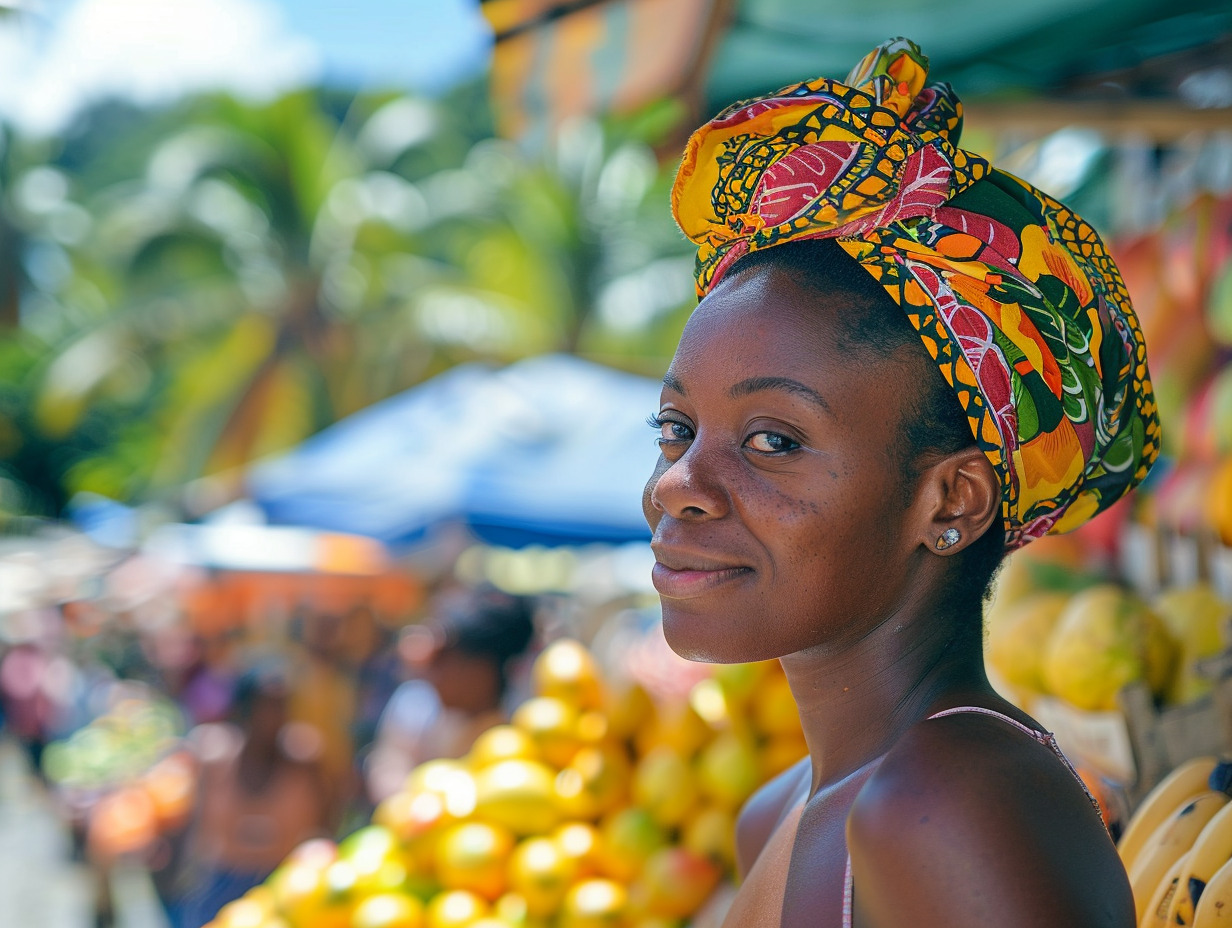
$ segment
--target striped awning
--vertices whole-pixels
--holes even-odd
[[[571,118],[605,112],[628,112],[664,96],[690,96],[693,82],[717,31],[720,0],[491,0],[483,0],[482,9],[495,33],[492,69],[493,104],[500,133],[537,146]]]
[[[491,93],[500,133],[538,147],[566,121],[579,115],[626,112],[668,96],[687,104],[690,126],[730,102],[771,91],[790,82],[818,75],[842,76],[871,47],[897,34],[914,38],[930,58],[934,75],[961,88],[964,101],[994,100],[1003,117],[1024,101],[1044,99],[1112,106],[1137,102],[1215,107],[1216,113],[1191,110],[1223,126],[1232,110],[1226,103],[1189,101],[1181,84],[1190,73],[1229,69],[1227,53],[1232,44],[1232,6],[1225,0],[1083,0],[1040,0],[1030,3],[990,4],[985,0],[936,0],[872,4],[859,0],[479,0],[495,35]]]

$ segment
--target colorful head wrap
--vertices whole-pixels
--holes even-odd
[[[958,145],[962,106],[947,83],[925,85],[928,61],[913,42],[899,38],[874,49],[843,82],[818,79],[729,107],[692,135],[672,190],[673,213],[684,233],[698,245],[696,280],[699,299],[745,254],[801,239],[833,238],[901,305],[966,412],[973,435],[1001,478],[1006,542],[1011,549],[1044,534],[1071,530],[1110,505],[1144,478],[1160,449],[1160,430],[1142,336],[1121,276],[1093,228],[1059,202]]]

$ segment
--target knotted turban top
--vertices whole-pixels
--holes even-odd
[[[1144,478],[1159,452],[1161,433],[1142,336],[1120,273],[1092,226],[1053,198],[958,145],[962,121],[962,105],[947,83],[926,84],[928,61],[913,42],[899,37],[872,50],[842,83],[822,77],[731,106],[695,132],[688,143],[672,192],[672,211],[682,231],[697,244],[696,285],[699,299],[707,294],[741,256],[800,239],[831,238],[877,280],[906,314],[966,413],[975,440],[1000,476],[1006,545],[1013,549],[1041,535],[1073,529],[1116,501]]]

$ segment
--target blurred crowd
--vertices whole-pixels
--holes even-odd
[[[187,622],[142,623],[121,612],[99,616],[97,603],[68,602],[24,609],[0,646],[0,704],[4,736],[19,743],[72,831],[74,855],[95,875],[95,924],[114,923],[109,874],[119,861],[138,861],[148,869],[171,928],[199,928],[223,905],[265,879],[295,846],[312,837],[343,835],[367,822],[376,803],[400,788],[413,766],[427,759],[465,755],[477,734],[503,719],[525,692],[530,656],[538,640],[535,600],[487,588],[453,586],[426,596],[416,615],[388,615],[362,602],[343,610],[302,601],[272,631],[223,623],[211,634]],[[90,635],[83,635],[81,609],[89,609]]]

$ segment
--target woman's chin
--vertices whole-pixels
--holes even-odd
[[[663,633],[668,644],[677,655],[688,660],[707,663],[740,663],[755,659],[748,656],[755,643],[740,640],[739,636],[724,630],[723,624],[717,622],[712,614],[691,612],[668,600],[663,601]]]

